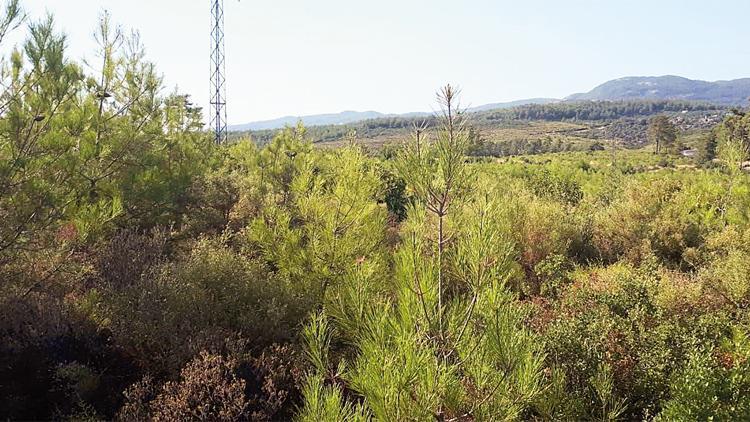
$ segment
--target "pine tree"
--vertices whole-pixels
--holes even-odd
[[[313,366],[305,391],[305,404],[300,415],[302,420],[320,420],[325,417],[346,420],[470,420],[517,419],[541,391],[540,377],[542,360],[540,345],[523,325],[526,313],[504,284],[514,272],[512,239],[504,233],[497,202],[487,186],[474,184],[472,193],[468,188],[473,179],[464,162],[466,131],[460,114],[456,114],[456,90],[446,86],[439,95],[445,108],[436,141],[428,142],[422,126],[400,154],[398,168],[415,198],[401,227],[402,242],[397,248],[389,279],[365,265],[358,265],[343,278],[331,296],[340,300],[327,301],[322,311],[313,318],[305,331],[308,353]],[[347,359],[335,358],[334,344],[349,344],[352,348],[342,353]],[[345,399],[342,386],[362,399],[353,401]]]
[[[443,325],[443,314],[444,254],[448,236],[446,232],[446,220],[453,207],[463,199],[472,180],[465,162],[465,156],[470,140],[470,135],[462,115],[458,108],[458,91],[450,85],[446,85],[438,94],[438,101],[442,108],[438,136],[436,141],[432,143],[425,139],[424,126],[415,128],[414,141],[406,145],[397,163],[398,169],[419,202],[431,214],[437,218],[437,228],[436,241],[438,261],[438,331],[442,337]]]
[[[671,149],[674,145],[677,139],[677,130],[676,128],[665,115],[659,115],[651,119],[648,129],[648,136],[651,142],[655,143],[655,153],[657,154],[661,153],[664,149]]]

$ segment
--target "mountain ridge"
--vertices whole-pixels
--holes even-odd
[[[664,75],[662,76],[627,76],[607,81],[584,93],[574,93],[561,99],[549,98],[535,98],[488,104],[468,108],[466,112],[475,112],[514,107],[531,104],[545,104],[557,102],[634,100],[680,100],[705,102],[727,106],[735,106],[746,105],[750,96],[750,78],[742,78],[730,80],[707,81],[691,79],[674,75]],[[428,112],[415,112],[399,114],[391,113],[383,113],[371,110],[362,112],[349,110],[338,113],[331,113],[301,116],[286,116],[279,118],[229,126],[229,131],[242,131],[271,130],[295,125],[300,121],[306,126],[334,125],[354,123],[365,120],[394,117],[417,117],[432,114]]]
[[[629,76],[611,80],[598,85],[588,92],[572,94],[564,98],[565,101],[600,100],[678,100],[703,101],[727,106],[738,105],[745,105],[750,94],[750,78],[744,78],[729,80],[708,81],[696,80],[674,75],[665,75],[663,76]]]
[[[295,126],[300,120],[306,126],[333,125],[340,125],[373,119],[394,117],[405,118],[425,116],[431,115],[433,112],[384,113],[370,110],[361,112],[348,110],[337,113],[329,113],[300,116],[289,115],[275,119],[266,120],[228,126],[230,131],[267,130],[282,128],[286,126]],[[547,98],[532,98],[534,99],[518,100],[514,101],[488,104],[467,108],[466,112],[475,112],[496,109],[508,108],[530,104],[543,104],[560,101],[559,99]]]

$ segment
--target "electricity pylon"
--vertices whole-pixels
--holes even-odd
[[[227,136],[226,89],[225,68],[224,33],[224,4],[223,0],[211,0],[212,25],[211,38],[211,75],[210,79],[211,83],[210,104],[210,126],[214,133],[215,143],[220,144],[226,142]]]

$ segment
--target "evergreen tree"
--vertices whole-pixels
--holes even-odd
[[[651,119],[648,129],[648,134],[649,140],[655,144],[655,153],[657,154],[661,153],[664,149],[670,149],[674,146],[677,139],[677,129],[665,115],[660,115]]]
[[[301,420],[465,420],[518,419],[541,392],[541,351],[532,334],[521,325],[526,311],[516,303],[505,283],[513,272],[511,240],[503,234],[497,203],[485,186],[475,186],[475,192],[468,192],[468,182],[473,179],[464,160],[466,130],[460,114],[456,114],[456,90],[446,86],[439,95],[444,108],[437,140],[429,142],[420,128],[401,154],[398,168],[416,198],[402,227],[403,244],[397,249],[391,279],[382,284],[379,275],[366,266],[359,267],[341,281],[337,297],[346,299],[327,303],[322,313],[315,315],[304,332],[309,357],[314,367],[308,378]],[[351,359],[337,359],[333,352],[334,344],[352,344]],[[346,400],[341,385],[363,400]],[[377,288],[383,284],[389,288],[386,292]]]
[[[711,130],[702,140],[699,147],[699,154],[698,158],[701,162],[706,163],[711,161],[716,158],[717,154],[718,140],[718,135],[715,130]]]

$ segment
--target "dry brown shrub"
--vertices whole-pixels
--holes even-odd
[[[245,382],[237,377],[235,373],[237,362],[233,359],[224,357],[203,351],[183,368],[178,381],[168,382],[162,386],[157,394],[150,378],[146,378],[125,391],[126,402],[116,418],[123,421],[140,420],[175,421],[193,420],[232,421],[241,419],[247,407],[244,393],[245,389]]]

